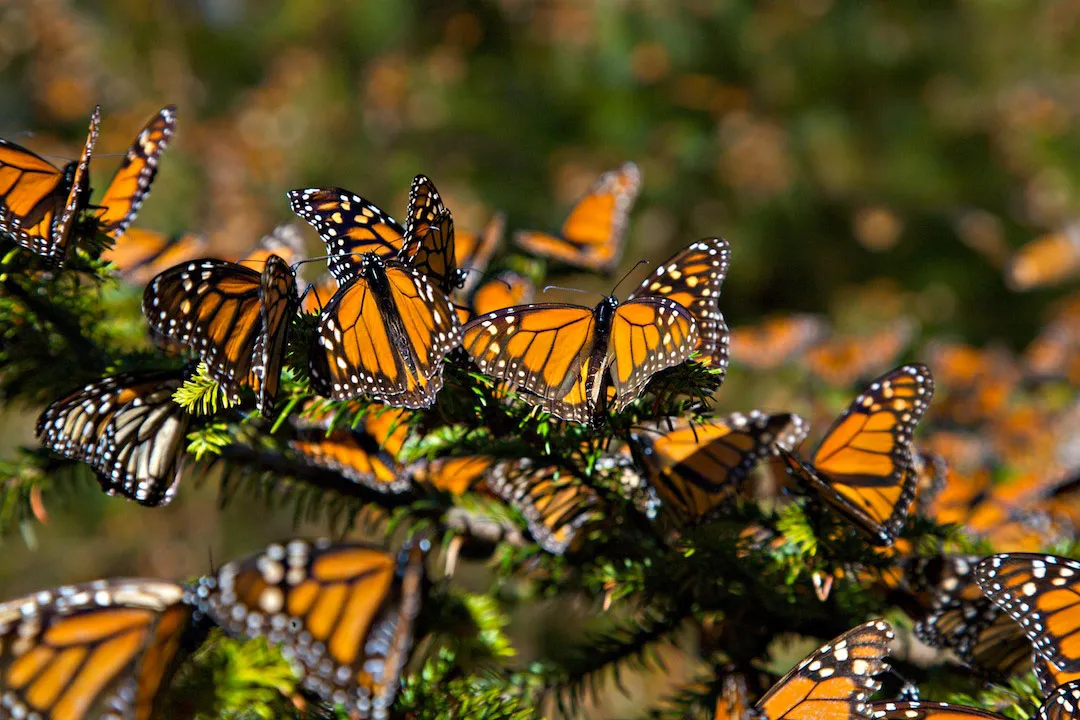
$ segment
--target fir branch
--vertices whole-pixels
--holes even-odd
[[[210,374],[209,368],[206,363],[202,361],[198,366],[195,374],[188,378],[174,393],[173,400],[191,414],[196,415],[212,415],[218,413],[220,408],[228,408],[232,406],[232,402],[218,382]]]
[[[1,283],[4,292],[19,301],[40,320],[52,326],[65,340],[69,346],[73,356],[80,357],[83,363],[91,363],[97,366],[105,366],[109,359],[99,347],[83,334],[78,323],[74,322],[72,318],[61,312],[56,312],[56,307],[51,303],[43,299],[39,299],[19,285],[12,276],[4,275]]]

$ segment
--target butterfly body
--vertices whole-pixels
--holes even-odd
[[[483,372],[508,381],[523,391],[523,399],[563,419],[579,422],[595,421],[605,397],[604,392],[609,375],[615,391],[615,409],[621,410],[638,396],[654,373],[687,360],[698,341],[696,321],[688,310],[670,299],[648,296],[621,303],[611,295],[592,308],[569,304],[538,304],[510,307],[475,318],[464,326],[462,344]]]

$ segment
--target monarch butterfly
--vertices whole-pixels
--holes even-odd
[[[701,423],[691,423],[686,420],[654,423],[631,432],[631,445],[646,470],[648,481],[659,497],[664,513],[680,526],[705,520],[720,506],[742,491],[750,474],[760,458],[776,453],[777,446],[792,450],[806,436],[807,428],[800,416],[787,413],[770,415],[755,410],[747,414],[736,413]]]
[[[145,285],[154,277],[168,268],[205,256],[209,246],[202,237],[193,233],[169,236],[158,232],[136,228],[129,228],[114,243],[112,247],[103,251],[101,258],[114,264],[121,277],[134,285]]]
[[[714,720],[765,720],[763,713],[752,707],[746,685],[745,678],[740,674],[732,673],[724,676],[714,712]]]
[[[699,338],[696,347],[701,363],[718,369],[721,381],[728,363],[729,330],[719,307],[721,287],[726,277],[730,262],[730,245],[725,239],[713,237],[694,242],[674,255],[643,281],[638,289],[627,300],[645,296],[659,296],[675,301],[691,312],[697,322]]]
[[[927,613],[915,625],[914,632],[919,639],[933,647],[952,649],[963,663],[995,679],[1004,679],[1029,670],[1031,654],[1030,646],[1020,627],[984,595],[974,579],[974,568],[982,557],[966,555],[938,555],[908,559],[905,563],[905,584],[918,592],[929,592],[931,596]]]
[[[869,704],[870,716],[873,720],[1008,720],[1005,716],[989,711],[948,703],[917,701],[880,701]]]
[[[1035,671],[1045,703],[1040,715],[1040,720],[1072,720],[1076,713],[1076,708],[1080,707],[1080,672],[1067,673],[1060,670],[1051,662],[1036,654],[1034,661]]]
[[[473,488],[487,477],[495,461],[491,457],[480,455],[461,456],[441,458],[429,461],[418,461],[409,466],[408,475],[413,484],[430,487],[436,490],[447,492],[455,496],[460,495]]]
[[[1019,369],[1008,352],[999,348],[982,349],[959,343],[930,343],[927,348],[927,362],[933,368],[940,386],[948,389],[946,396],[938,399],[935,416],[942,419],[948,419],[960,425],[971,425],[995,418],[1005,408],[1020,377]]]
[[[881,685],[874,677],[888,668],[884,660],[894,633],[885,620],[873,620],[847,631],[811,653],[776,683],[754,707],[751,711],[770,720],[796,720],[802,718],[824,718],[851,719],[867,717],[867,700]],[[722,693],[715,714],[717,718],[742,718],[726,715],[725,699]]]
[[[445,206],[435,186],[426,176],[418,175],[414,179],[410,192],[405,240],[401,252],[415,267],[447,295],[463,284],[464,277],[456,268],[455,234],[452,214]]]
[[[95,107],[91,117],[88,135],[79,160],[71,162],[61,170],[36,154],[14,143],[0,139],[0,233],[7,235],[20,246],[44,258],[49,265],[60,267],[65,259],[71,234],[79,211],[85,204],[89,190],[88,173],[90,158],[98,137],[100,121],[100,107]]]
[[[308,541],[296,539],[280,544],[272,544],[255,554],[224,565],[216,575],[200,580],[195,593],[199,607],[229,633],[244,636],[262,636],[277,646],[301,677],[302,686],[328,703],[345,706],[347,711],[361,718],[386,718],[393,703],[401,674],[412,647],[415,621],[426,591],[424,561],[428,546],[427,540],[404,546],[397,554],[359,543],[332,544],[327,540]]]
[[[985,594],[1020,624],[1034,646],[1036,653],[1052,663],[1059,671],[1071,673],[1080,671],[1080,592],[1080,562],[1061,557],[1028,553],[995,554],[978,564],[975,571],[976,581]]]
[[[321,423],[301,428],[290,444],[291,448],[313,465],[337,472],[348,479],[383,493],[402,493],[410,489],[411,483],[397,457],[409,432],[404,412],[393,408],[386,408],[380,412],[377,408],[371,408],[364,420],[363,427],[358,429],[340,428],[329,430]]]
[[[36,433],[46,447],[63,456],[88,463],[96,472],[100,484],[107,494],[125,496],[147,506],[167,504],[173,498],[182,470],[189,415],[171,399],[186,377],[184,371],[153,371],[121,374],[108,377],[86,386],[50,404],[37,420]]]
[[[498,212],[494,214],[480,233],[457,231],[455,235],[455,264],[458,269],[459,292],[462,296],[468,297],[476,288],[491,259],[502,240],[505,230],[505,213]]]
[[[730,335],[730,354],[732,361],[760,370],[771,370],[789,362],[823,338],[828,329],[824,320],[817,316],[806,314],[791,314],[767,318],[757,326],[740,326],[732,329]]]
[[[68,718],[75,720],[110,717],[146,720],[159,716],[160,690],[167,687],[179,655],[193,645],[192,609],[183,603],[184,589],[179,585],[158,580],[121,578],[57,588],[0,603],[0,685],[4,690],[0,714],[7,718]]]
[[[638,396],[654,373],[688,359],[698,341],[697,324],[689,310],[669,299],[650,296],[634,299],[620,305],[615,296],[608,296],[594,308],[568,304],[534,304],[507,308],[472,319],[463,329],[463,347],[484,373],[505,380],[525,391],[523,399],[562,419],[583,423],[596,420],[600,406],[606,402],[605,389],[609,367],[615,395],[614,406],[619,412]]]
[[[814,489],[833,507],[871,537],[876,544],[890,546],[904,524],[915,492],[917,474],[913,465],[911,441],[914,429],[929,404],[934,388],[929,369],[919,363],[899,367],[876,379],[858,395],[848,408],[833,424],[821,442],[810,465],[781,449],[789,473]]]
[[[272,231],[261,238],[252,250],[235,262],[260,272],[271,255],[276,255],[290,265],[295,264],[302,256],[304,252],[304,242],[296,223],[287,223],[276,226]]]
[[[477,288],[472,298],[471,305],[474,315],[482,315],[513,306],[527,304],[533,301],[535,293],[535,287],[527,277],[518,273],[510,271],[503,271]]]
[[[279,257],[271,255],[260,272],[234,263],[208,258],[172,268],[158,275],[145,290],[141,308],[157,338],[168,345],[188,347],[198,352],[211,374],[234,403],[239,401],[241,388],[247,386],[256,391],[256,406],[262,415],[269,416],[273,409],[279,384],[288,328],[298,306],[295,277],[291,268]]]
[[[877,333],[865,336],[847,336],[831,338],[807,350],[804,356],[807,368],[813,376],[834,387],[846,387],[866,377],[877,368],[891,364],[909,344],[914,336],[915,326],[912,322],[895,321]]]
[[[577,546],[583,528],[601,521],[606,517],[601,509],[599,496],[591,488],[575,479],[564,469],[553,467],[538,468],[529,459],[495,464],[486,480],[487,487],[495,494],[518,509],[525,517],[530,534],[539,546],[547,552],[557,555]]]
[[[1057,285],[1075,276],[1080,269],[1080,226],[1072,224],[1058,232],[1048,233],[1037,237],[1016,251],[1006,266],[1005,276],[1006,284],[1011,290],[1021,292],[1036,288]]]
[[[357,196],[341,194],[346,191],[303,190],[288,193],[294,212],[315,226],[332,247],[329,269],[341,286],[321,314],[317,342],[312,349],[309,363],[316,391],[337,401],[368,394],[397,407],[421,408],[431,405],[442,384],[442,358],[460,343],[460,324],[445,293],[405,257],[401,228],[392,218]],[[443,225],[430,224],[419,247],[437,248],[422,259],[433,268]],[[346,253],[359,253],[359,260]],[[419,211],[410,210],[410,219]]]
[[[157,173],[159,159],[166,148],[175,129],[176,107],[170,105],[163,108],[149,120],[136,138],[98,204],[102,211],[97,217],[100,231],[115,239],[121,237],[134,219],[149,192]]]
[[[932,452],[919,450],[912,453],[917,476],[916,491],[916,510],[920,515],[927,516],[947,484],[949,468],[947,461],[942,455]]]
[[[621,256],[629,213],[639,193],[641,182],[640,172],[635,164],[628,162],[619,169],[604,173],[575,205],[566,219],[558,236],[538,231],[520,231],[515,234],[515,243],[530,253],[577,267],[608,273],[614,270]]]

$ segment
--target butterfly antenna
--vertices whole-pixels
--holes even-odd
[[[305,299],[310,292],[314,292],[316,300],[321,311],[324,306],[322,299],[317,289],[314,284],[309,282],[300,297],[298,303],[302,307]]]
[[[619,286],[632,274],[636,271],[639,266],[643,265],[648,265],[650,261],[642,259],[638,261],[619,281],[613,288],[610,294],[614,295]]]
[[[586,290],[555,285],[548,285],[543,288],[542,292],[546,292],[549,290],[554,289],[585,294],[589,294],[604,297],[600,292]]]
[[[483,271],[477,268],[471,268],[461,267],[456,270],[465,273],[480,273],[482,279],[493,279],[498,281],[505,285],[509,289],[511,289],[511,285],[506,281],[498,277],[498,271],[494,272],[488,271]]]

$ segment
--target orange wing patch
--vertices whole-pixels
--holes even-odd
[[[175,129],[176,117],[176,107],[171,105],[163,108],[141,130],[112,179],[99,203],[103,210],[98,217],[100,231],[115,239],[121,237],[135,217],[148,194],[156,176],[160,157],[166,148]]]

